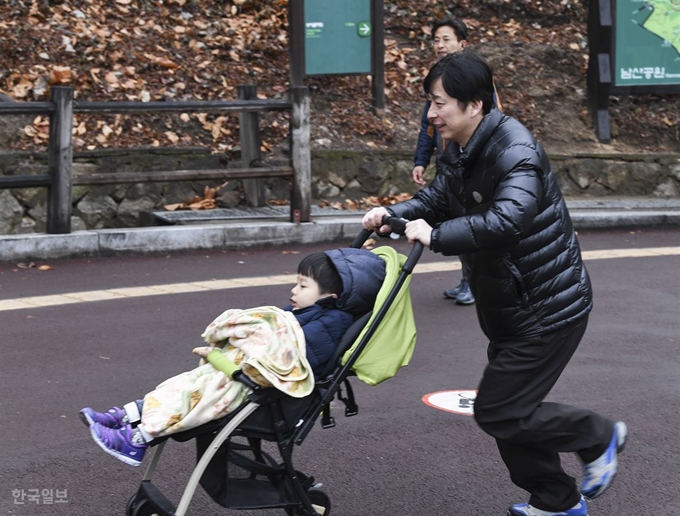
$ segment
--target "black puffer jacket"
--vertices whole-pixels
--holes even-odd
[[[436,228],[432,232],[431,250],[447,255],[467,255],[470,269],[469,282],[474,295],[481,328],[490,340],[497,341],[548,333],[584,316],[592,310],[592,295],[590,282],[568,212],[544,149],[521,123],[494,108],[481,122],[462,153],[455,144],[447,146],[440,172],[428,187],[421,190],[410,200],[391,206],[388,211],[410,220],[423,218]]]

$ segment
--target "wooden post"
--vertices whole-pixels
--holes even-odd
[[[254,162],[261,160],[261,139],[259,129],[259,114],[256,112],[239,112],[240,128],[240,135],[242,164],[243,168],[251,168]],[[266,205],[266,197],[263,179],[249,179],[243,181],[247,204],[256,207]],[[257,98],[257,87],[254,85],[237,86],[238,98],[242,100],[251,100]]]
[[[311,222],[311,160],[310,137],[310,106],[309,91],[307,87],[292,87],[290,93],[292,106],[291,125],[291,147],[290,151],[292,166],[294,172],[291,196],[291,223]]]
[[[48,188],[46,230],[48,234],[69,234],[71,230],[72,198],[72,166],[73,148],[72,144],[73,102],[74,92],[72,87],[55,86],[51,88],[50,99],[55,105],[55,111],[50,116],[48,151],[48,169],[52,179],[52,184]]]
[[[385,32],[384,25],[384,0],[371,0],[372,28],[372,98],[374,111],[376,115],[382,118],[385,112],[385,71],[384,56],[385,52],[384,47]]]

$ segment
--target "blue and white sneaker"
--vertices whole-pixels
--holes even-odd
[[[85,425],[89,427],[95,423],[98,423],[105,427],[118,429],[123,427],[130,422],[125,410],[118,407],[113,407],[103,413],[96,411],[89,407],[84,407],[79,413],[81,419]]]
[[[622,452],[625,446],[627,435],[627,428],[624,422],[617,422],[614,426],[614,431],[609,445],[607,449],[599,458],[592,462],[583,465],[583,474],[584,478],[580,488],[581,494],[585,497],[590,500],[594,499],[602,495],[610,486],[617,472],[618,462],[617,455]]]
[[[507,516],[588,516],[587,501],[582,497],[578,504],[568,510],[560,512],[554,512],[542,510],[534,507],[527,503],[521,504],[516,504],[510,507],[507,512]]]
[[[139,466],[141,463],[148,445],[145,441],[139,429],[128,425],[119,429],[108,428],[96,422],[90,426],[92,436],[95,442],[107,453],[127,464],[133,466]]]

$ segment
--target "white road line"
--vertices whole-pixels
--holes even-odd
[[[284,275],[264,276],[170,284],[120,288],[29,297],[5,300],[0,300],[0,312],[14,310],[35,308],[98,301],[135,298],[139,297],[200,292],[263,286],[294,284],[296,275]],[[593,251],[586,251],[582,253],[584,260],[595,260],[625,258],[638,258],[680,255],[680,247],[659,247],[655,248],[616,249]],[[419,274],[454,271],[462,268],[458,260],[442,262],[424,263],[416,265],[413,274]]]

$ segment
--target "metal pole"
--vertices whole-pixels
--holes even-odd
[[[288,5],[289,41],[289,51],[290,83],[291,87],[302,86],[305,73],[305,48],[304,15],[304,0],[289,0]]]
[[[372,28],[373,26],[372,37],[372,95],[374,111],[377,116],[383,117],[385,112],[385,83],[384,44],[385,35],[384,24],[384,0],[371,0]]]

